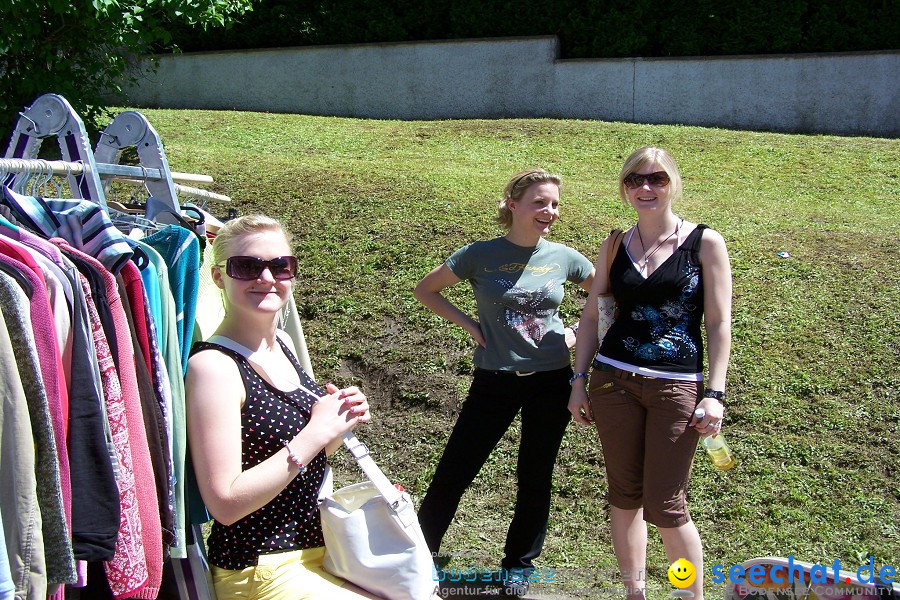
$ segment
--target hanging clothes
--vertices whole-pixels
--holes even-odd
[[[99,270],[104,282],[118,342],[119,366],[118,371],[129,425],[128,432],[135,473],[135,480],[142,533],[141,540],[146,555],[149,578],[145,587],[128,597],[155,598],[158,593],[162,575],[163,549],[161,524],[152,464],[136,375],[134,349],[127,319],[114,277],[98,260],[78,250],[60,238],[50,240],[61,248],[67,255],[79,257]]]
[[[173,223],[134,245],[115,228],[106,211],[103,190],[89,149],[79,147],[77,166],[90,164],[76,188],[86,199],[36,198],[2,187],[0,198],[0,228],[0,429],[0,537],[4,541],[0,555],[0,600],[13,593],[18,598],[157,598],[160,588],[163,560],[169,549],[173,557],[186,556],[186,447],[183,376],[195,326],[199,255],[206,245],[204,213],[197,208],[199,228],[181,218],[174,197],[151,203],[161,222]],[[171,178],[165,159],[157,171]],[[14,152],[27,152],[19,143]]]
[[[170,452],[168,428],[165,412],[164,399],[158,396],[150,374],[153,365],[150,349],[150,334],[146,320],[145,297],[138,269],[132,262],[125,265],[117,278],[121,299],[134,344],[135,363],[137,379],[156,487],[162,534],[164,556],[168,555],[168,549],[173,543],[175,538],[174,515],[174,498],[172,466]]]
[[[15,357],[17,349],[13,344],[4,319],[0,319],[0,391],[2,398],[0,405],[0,487],[16,494],[4,494],[0,503],[0,520],[3,530],[4,571],[0,573],[1,589],[23,590],[34,595],[46,594],[46,576],[37,489],[35,448],[26,394]],[[0,297],[18,294],[18,283],[7,273],[0,271]],[[5,315],[2,306],[10,306],[0,298],[0,315]],[[12,571],[6,557],[8,551],[13,557]]]
[[[199,243],[196,235],[180,226],[171,225],[160,231],[147,236],[143,240],[146,244],[156,249],[164,259],[168,267],[169,281],[176,309],[176,326],[180,347],[182,367],[182,377],[186,371],[192,340],[195,317],[196,301],[199,279]]]
[[[62,350],[63,367],[66,374],[69,412],[67,442],[71,479],[80,483],[72,488],[72,520],[71,535],[75,560],[110,560],[113,555],[119,516],[118,499],[113,465],[110,460],[111,444],[108,425],[104,414],[99,375],[80,278],[76,267],[62,255],[58,248],[49,242],[20,228],[11,239],[21,244],[54,272],[44,272],[46,282],[59,276],[65,285],[68,311],[65,319],[58,318],[57,309],[53,309],[54,318],[58,331],[61,323],[68,322],[67,350]]]
[[[39,406],[33,406],[32,417],[41,420],[45,413],[49,416],[47,424],[41,423],[37,426],[50,432],[52,443],[44,445],[44,449],[52,448],[52,456],[41,456],[45,471],[55,480],[48,482],[52,489],[44,489],[40,523],[44,539],[48,584],[76,582],[75,565],[69,533],[71,490],[68,456],[66,449],[65,426],[59,395],[58,351],[55,347],[55,336],[49,316],[49,305],[46,292],[37,275],[23,263],[0,252],[0,261],[18,270],[29,282],[33,293],[26,304],[20,304],[21,296],[4,298],[9,304],[3,305],[3,313],[21,325],[16,331],[20,335],[13,338],[22,379],[27,382],[27,399],[36,399]]]
[[[161,316],[159,321],[155,321],[161,364],[157,371],[160,385],[168,380],[169,404],[172,417],[170,422],[172,427],[170,438],[171,452],[175,482],[174,491],[176,507],[176,543],[170,550],[173,557],[183,558],[187,542],[185,524],[187,520],[186,493],[185,489],[188,478],[186,474],[187,447],[185,422],[185,400],[181,348],[177,328],[177,311],[170,285],[169,266],[157,250],[143,242],[138,242],[139,247],[145,252],[150,267],[154,269],[157,275],[156,286],[160,303],[155,309]],[[189,298],[193,306],[197,306],[195,299]]]
[[[122,598],[143,588],[149,579],[146,556],[141,540],[142,533],[133,465],[134,461],[129,443],[129,425],[125,402],[115,365],[87,277],[82,276],[82,285],[86,297],[90,300],[87,304],[96,351],[100,367],[107,417],[110,424],[114,449],[119,467],[116,474],[120,503],[120,524],[113,558],[104,563],[104,570],[112,593]],[[85,262],[82,268],[89,269]]]
[[[132,252],[129,245],[100,206],[88,200],[74,199],[47,199],[21,195],[4,186],[0,202],[8,206],[25,226],[48,237],[58,237],[68,240],[72,246],[99,260],[112,274],[117,274],[124,263],[130,259]]]

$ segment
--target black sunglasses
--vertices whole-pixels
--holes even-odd
[[[664,187],[670,183],[670,176],[664,171],[660,171],[648,174],[631,173],[622,180],[625,186],[631,189],[635,189],[644,185],[644,182],[648,182],[651,186],[658,187]]]
[[[266,260],[250,256],[231,256],[226,261],[226,274],[230,277],[237,280],[253,280],[258,279],[267,267],[275,280],[288,280],[294,278],[297,273],[298,264],[296,256],[281,256]]]

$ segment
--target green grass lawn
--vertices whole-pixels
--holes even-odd
[[[358,432],[384,470],[420,501],[469,383],[473,344],[465,334],[417,304],[411,293],[416,281],[464,243],[500,234],[492,220],[502,187],[513,172],[536,164],[564,175],[562,214],[549,239],[572,245],[593,260],[609,229],[630,226],[635,216],[616,197],[616,176],[623,159],[635,148],[652,143],[669,149],[678,161],[684,177],[684,197],[675,212],[719,230],[728,242],[734,276],[734,347],[728,379],[728,417],[724,432],[740,462],[731,472],[717,473],[702,454],[696,458],[689,503],[706,548],[707,596],[722,597],[709,578],[712,564],[730,565],[756,556],[793,554],[798,560],[857,567],[873,554],[876,567],[900,563],[900,401],[897,394],[900,345],[900,241],[900,140],[772,134],[699,128],[560,120],[398,122],[232,112],[149,110],[144,112],[161,135],[172,170],[211,174],[217,181],[210,188],[232,196],[240,214],[259,211],[281,218],[293,235],[301,266],[296,295],[318,379],[359,384],[372,398],[375,421]],[[573,594],[589,580],[604,588],[614,561],[609,534],[603,463],[594,431],[572,424],[558,460],[551,526],[540,564],[582,582],[560,585]],[[497,567],[512,509],[517,431],[512,428],[466,496],[443,549],[461,555],[458,566]],[[668,564],[657,534],[651,530],[648,597],[665,598],[673,589],[665,575]],[[576,320],[586,295],[573,288],[562,309],[567,321]],[[460,284],[449,293],[463,309],[475,309],[470,289]],[[345,482],[361,477],[353,465],[339,459],[338,473]]]

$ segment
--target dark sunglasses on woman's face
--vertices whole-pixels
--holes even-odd
[[[298,264],[296,256],[281,256],[266,260],[250,256],[231,256],[226,261],[226,274],[230,277],[237,280],[253,280],[258,279],[267,267],[275,280],[288,280],[296,277]]]
[[[623,179],[623,183],[630,189],[635,189],[643,186],[645,181],[655,187],[663,187],[669,184],[670,180],[669,175],[664,171],[659,171],[653,173],[647,174],[631,173]]]

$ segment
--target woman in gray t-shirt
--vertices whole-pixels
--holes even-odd
[[[571,372],[569,349],[574,336],[564,328],[558,310],[563,298],[565,281],[573,281],[589,291],[595,273],[590,261],[574,249],[543,239],[559,216],[560,177],[534,167],[518,173],[508,182],[499,209],[498,222],[508,231],[504,237],[471,243],[456,251],[447,261],[424,277],[415,288],[415,297],[434,312],[465,329],[478,344],[474,354],[475,372],[470,390],[418,514],[424,535],[435,557],[464,492],[520,410],[522,414],[522,433],[518,458],[518,483],[514,517],[508,532],[501,572],[502,592],[512,596],[526,593],[534,559],[540,554],[547,528],[553,467],[569,415],[567,408]],[[440,292],[464,280],[470,281],[477,302],[477,320],[458,309]]]

